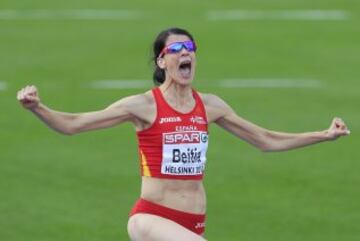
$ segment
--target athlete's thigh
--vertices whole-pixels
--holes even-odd
[[[128,224],[128,230],[130,237],[132,241],[206,241],[203,237],[192,232],[177,223],[172,221],[155,215],[147,214],[136,214],[130,218]]]

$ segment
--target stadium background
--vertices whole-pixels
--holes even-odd
[[[198,44],[198,65],[195,83],[200,91],[215,93],[228,101],[241,116],[267,128],[282,131],[297,132],[326,129],[334,116],[341,116],[351,128],[352,135],[341,140],[283,153],[262,153],[215,126],[211,127],[210,145],[205,183],[208,197],[208,218],[206,235],[209,240],[296,241],[354,241],[360,239],[359,147],[358,132],[360,128],[360,82],[360,5],[359,1],[345,0],[286,1],[282,0],[206,1],[76,1],[45,1],[35,0],[30,2],[2,0],[0,4],[0,81],[2,85],[0,92],[0,229],[0,241],[127,240],[126,228],[127,214],[139,194],[140,183],[135,136],[132,126],[128,124],[111,129],[86,133],[70,137],[54,133],[20,107],[15,98],[16,91],[27,84],[37,84],[43,102],[55,109],[73,112],[88,111],[102,108],[122,97],[144,91],[148,87],[113,89],[94,88],[93,83],[98,80],[148,80],[151,87],[150,47],[153,39],[160,30],[172,26],[184,27],[194,34]],[[350,16],[342,20],[249,19],[226,21],[208,19],[208,11],[237,9],[270,11],[313,10],[343,10]],[[50,13],[62,10],[130,10],[142,13],[132,19],[96,20],[26,17],[27,12],[41,9]],[[260,86],[221,88],[219,80],[252,80]],[[262,81],[276,80],[278,87],[261,86]],[[19,10],[13,17],[6,17],[6,10]]]

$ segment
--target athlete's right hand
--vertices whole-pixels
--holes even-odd
[[[24,108],[29,109],[33,109],[37,107],[39,105],[40,101],[37,88],[35,86],[31,85],[30,86],[28,85],[17,92],[17,98]]]

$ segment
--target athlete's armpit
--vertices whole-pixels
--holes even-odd
[[[209,123],[214,122],[218,125],[234,135],[261,149],[266,148],[266,136],[267,130],[248,121],[244,119],[237,115],[233,109],[223,100],[215,95],[207,94],[203,96],[206,111],[208,116]]]
[[[151,110],[148,99],[142,94],[141,95],[137,95],[126,97],[112,104],[106,108],[102,110],[94,112],[83,113],[79,115],[76,119],[76,132],[91,130],[95,129],[111,127],[128,121],[132,122],[137,125],[145,120],[152,118],[151,113],[149,113],[145,110]]]
[[[201,94],[201,97],[203,101],[206,111],[208,122],[209,124],[217,121],[221,118],[229,114],[234,112],[230,106],[223,100],[219,97],[215,95],[211,94]]]

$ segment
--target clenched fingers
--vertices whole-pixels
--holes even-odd
[[[333,128],[340,134],[346,135],[350,134],[350,132],[347,127],[345,123],[341,118],[337,117],[335,119],[334,117],[332,124],[332,128]]]

